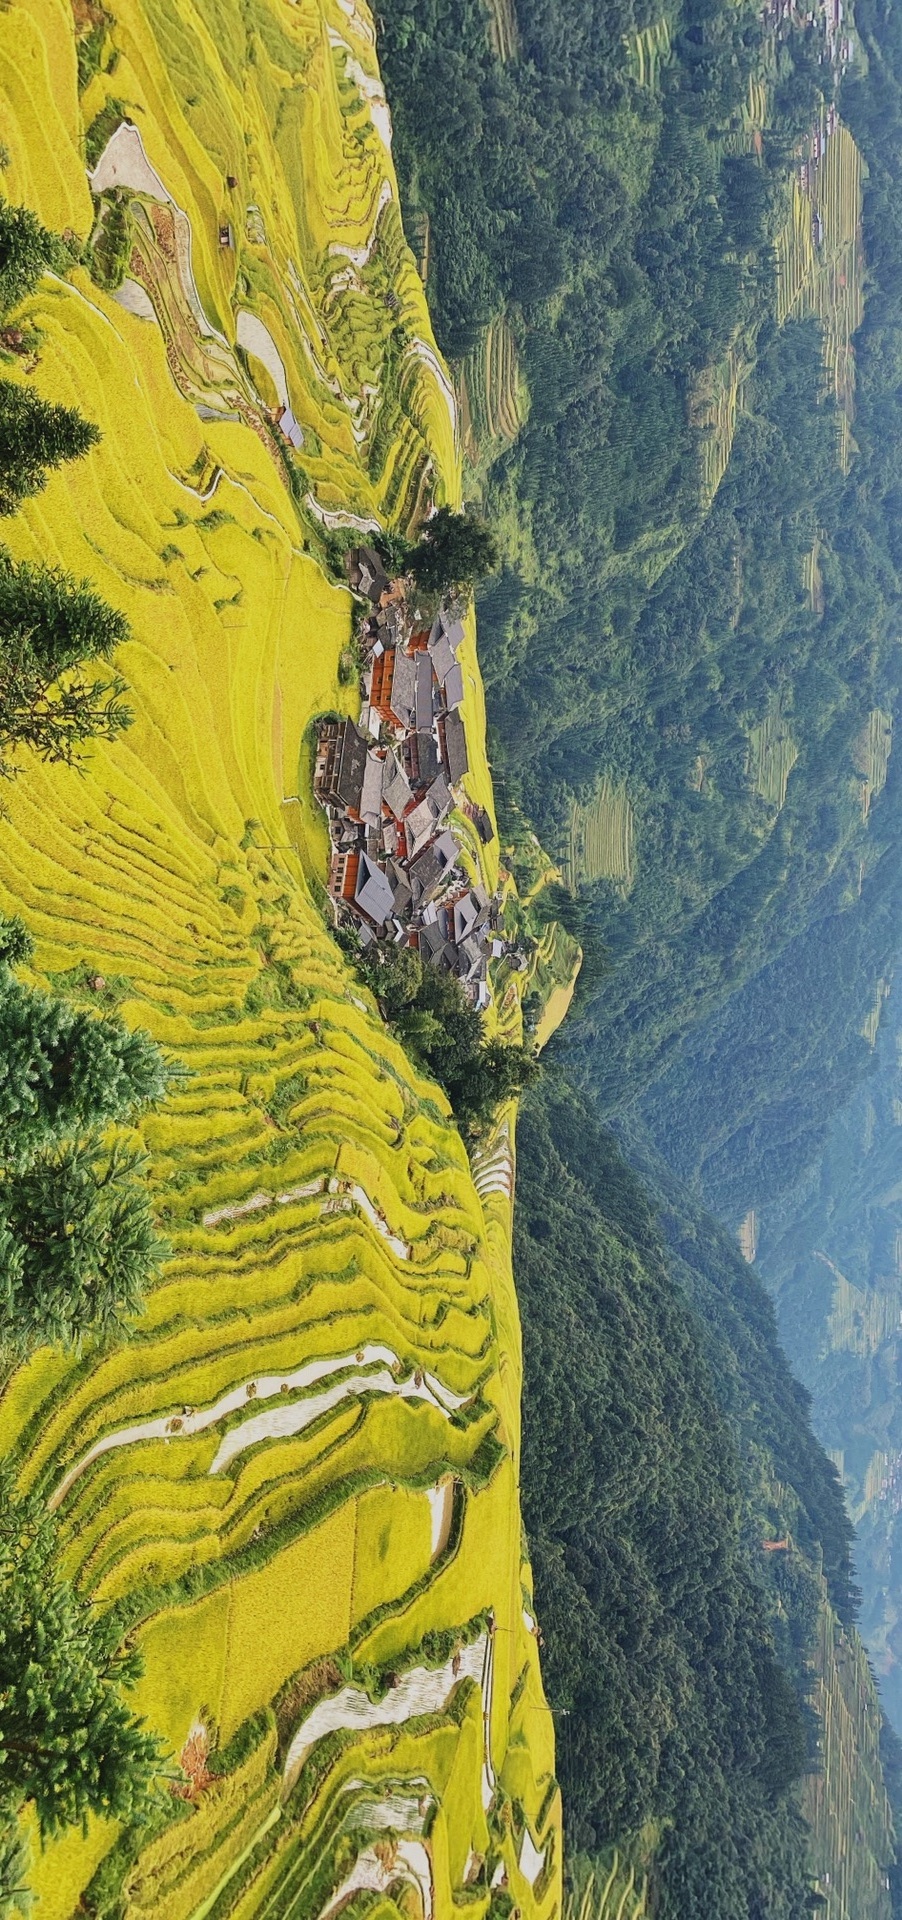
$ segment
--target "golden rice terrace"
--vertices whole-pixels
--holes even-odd
[[[86,575],[132,627],[119,661],[136,719],[119,741],[94,747],[80,772],[23,759],[0,825],[0,911],[20,914],[36,939],[33,978],[149,1030],[178,1071],[168,1101],[139,1128],[170,1253],[130,1340],[63,1355],[44,1347],[5,1381],[0,1402],[1,1449],[58,1514],[66,1571],[98,1603],[118,1602],[145,1656],[138,1707],[198,1791],[175,1799],[143,1842],[100,1820],[33,1853],[40,1920],[114,1909],[130,1920],[323,1919],[359,1893],[379,1920],[485,1915],[499,1888],[529,1920],[560,1911],[561,1833],[551,1717],[544,1700],[518,1500],[520,1352],[510,1258],[512,1160],[508,1115],[477,1184],[446,1099],[412,1067],[328,933],[322,911],[329,846],[310,788],[313,719],[354,708],[337,670],[352,633],[352,599],[321,564],[331,528],[409,527],[428,499],[459,501],[456,405],[403,234],[371,13],[361,0],[118,0],[115,19],[64,0],[23,0],[0,11],[5,193],[83,244],[85,265],[43,281],[26,317],[41,332],[40,365],[15,377],[99,423],[103,441],[8,524],[11,551]],[[471,628],[462,654],[473,804],[490,805],[481,686]],[[486,886],[498,886],[497,839],[479,852]]]

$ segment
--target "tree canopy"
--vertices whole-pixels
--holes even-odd
[[[135,1718],[123,1698],[123,1690],[133,1686],[142,1669],[136,1651],[123,1643],[115,1613],[98,1611],[59,1575],[55,1562],[55,1524],[39,1495],[17,1496],[8,1468],[0,1471],[0,1808],[8,1814],[27,1802],[33,1803],[42,1835],[51,1835],[91,1814],[121,1819],[139,1818],[160,1759],[158,1744]]]
[[[105,1336],[139,1307],[143,1289],[165,1250],[154,1229],[141,1156],[104,1130],[130,1120],[165,1093],[169,1070],[150,1035],[22,984],[11,968],[28,957],[31,942],[20,922],[0,921],[0,1292],[0,1347],[19,1352],[46,1341],[70,1344],[87,1334]]]
[[[116,646],[129,637],[126,617],[108,605],[86,580],[78,581],[60,569],[14,561],[0,548],[0,771],[12,771],[8,749],[15,743],[31,749],[47,760],[71,763],[86,740],[98,736],[114,738],[130,723],[131,715],[122,698],[124,683],[118,676],[108,679],[80,671],[83,662],[109,658]]]
[[[418,586],[430,593],[442,593],[469,588],[496,568],[498,553],[496,539],[488,525],[471,513],[457,513],[443,505],[424,523],[419,544],[409,551],[407,566]]]
[[[357,961],[360,969],[401,1038],[443,1086],[463,1131],[473,1134],[483,1131],[500,1103],[530,1083],[540,1070],[533,1050],[513,1043],[484,1039],[481,1016],[470,1004],[458,979],[425,964],[411,951],[380,950]]]

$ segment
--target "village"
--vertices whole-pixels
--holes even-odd
[[[823,0],[815,7],[807,0],[766,0],[763,17],[765,25],[780,38],[792,28],[812,30],[823,37],[824,44],[819,57],[823,64],[829,64],[839,73],[851,62],[854,51],[854,39],[845,21],[844,0]]]
[[[461,711],[465,687],[459,655],[464,639],[463,602],[447,594],[429,623],[410,603],[404,580],[391,580],[374,548],[360,545],[345,556],[349,585],[366,606],[356,628],[363,664],[360,722],[328,716],[318,722],[313,791],[328,815],[332,848],[329,889],[338,925],[353,926],[364,951],[378,941],[413,949],[427,963],[456,976],[472,1005],[481,1012],[490,1004],[489,962],[504,957],[521,968],[527,961],[502,935],[500,901],[466,870],[461,815],[469,821],[478,841],[488,845],[496,831],[487,811],[468,798],[462,784],[469,767],[466,730]]]

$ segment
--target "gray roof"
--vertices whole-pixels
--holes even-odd
[[[411,876],[425,893],[436,893],[443,880],[455,865],[460,850],[454,835],[446,832],[439,834],[438,841],[417,854],[415,860],[411,860]]]
[[[394,907],[394,897],[390,883],[384,871],[366,854],[361,853],[355,895],[355,903],[377,927],[381,927],[391,915]]]
[[[455,863],[459,855],[460,849],[456,837],[449,829],[445,829],[435,843],[436,852],[444,867],[450,867]]]
[[[438,749],[431,732],[417,731],[412,738],[412,746],[416,769],[416,783],[420,786],[431,786],[440,770],[440,765]]]
[[[412,889],[408,879],[401,868],[395,867],[392,877],[394,900],[394,912],[396,916],[400,916],[408,912],[412,903]]]
[[[454,903],[454,936],[458,942],[465,940],[474,929],[481,909],[473,890]]]
[[[412,791],[406,776],[392,755],[385,762],[383,778],[383,799],[396,819],[400,819],[413,798]]]
[[[456,710],[448,713],[443,725],[444,741],[444,757],[448,778],[452,787],[457,784],[468,770],[469,765],[464,725]]]
[[[366,766],[368,745],[368,736],[358,729],[353,721],[349,720],[344,725],[335,788],[341,804],[358,812]]]
[[[419,930],[419,945],[421,953],[429,957],[440,952],[445,944],[445,935],[437,924],[423,926]]]
[[[390,704],[399,721],[405,725],[413,725],[415,720],[417,675],[415,658],[396,647],[394,657],[393,674],[390,698]]]
[[[284,437],[295,449],[299,449],[303,442],[303,434],[300,426],[289,407],[284,407],[279,422],[280,429]]]
[[[464,694],[463,677],[462,670],[459,664],[455,662],[445,678],[443,689],[443,695],[446,706],[449,710],[457,708],[462,702]]]
[[[405,818],[405,829],[408,840],[409,855],[412,859],[427,846],[435,834],[437,825],[436,817],[428,806],[428,799],[424,798]]]
[[[443,685],[449,673],[455,664],[455,653],[445,633],[441,632],[435,646],[430,639],[430,652],[435,673],[439,683]]]
[[[380,557],[373,548],[365,545],[350,550],[344,558],[350,583],[355,590],[374,602],[378,601],[382,593],[390,584]]]
[[[494,838],[494,828],[490,817],[486,809],[481,806],[477,806],[474,812],[473,818],[480,838],[485,845]]]
[[[420,652],[416,657],[416,724],[418,729],[427,731],[431,728],[433,716],[433,676],[432,663],[428,654]]]
[[[462,623],[458,620],[447,620],[443,619],[443,623],[449,644],[456,654],[464,640],[464,629]]]
[[[442,818],[453,804],[453,796],[445,778],[443,774],[439,773],[424,797],[437,820]]]
[[[359,810],[364,820],[378,822],[381,817],[384,763],[382,757],[376,752],[371,750],[368,754],[364,774],[361,799]]]
[[[422,890],[422,894],[428,894],[436,890],[444,878],[447,869],[445,864],[439,856],[435,845],[430,845],[411,862],[410,872],[412,881]],[[413,890],[416,899],[416,886]]]

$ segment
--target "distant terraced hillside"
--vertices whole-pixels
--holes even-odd
[[[520,1344],[510,1264],[512,1154],[497,1147],[478,1189],[443,1095],[414,1071],[326,932],[319,907],[327,838],[309,791],[309,726],[317,712],[350,704],[336,671],[351,630],[351,598],[321,571],[323,528],[350,515],[405,526],[428,492],[458,500],[454,404],[401,227],[371,20],[361,0],[124,0],[92,44],[95,70],[79,96],[75,23],[67,0],[27,0],[0,11],[0,80],[9,195],[93,245],[93,270],[44,281],[29,318],[44,334],[35,385],[99,422],[104,441],[12,523],[10,546],[89,576],[133,626],[121,659],[136,724],[77,773],[24,760],[0,826],[0,909],[20,913],[36,937],[35,976],[149,1029],[182,1072],[167,1103],[142,1126],[158,1213],[173,1250],[130,1342],[62,1357],[45,1349],[6,1380],[0,1400],[0,1447],[58,1512],[67,1570],[98,1601],[118,1601],[146,1657],[138,1705],[171,1754],[211,1750],[214,1781],[191,1802],[162,1793],[153,1827],[139,1835],[97,1822],[34,1855],[40,1920],[85,1914],[177,1920],[329,1915],[358,1891],[373,1916],[484,1915],[502,1895],[529,1917],[559,1910],[561,1837],[551,1718],[544,1700],[518,1504]],[[473,636],[464,649],[473,797],[490,798]],[[497,883],[497,843],[481,852],[487,884]]]

